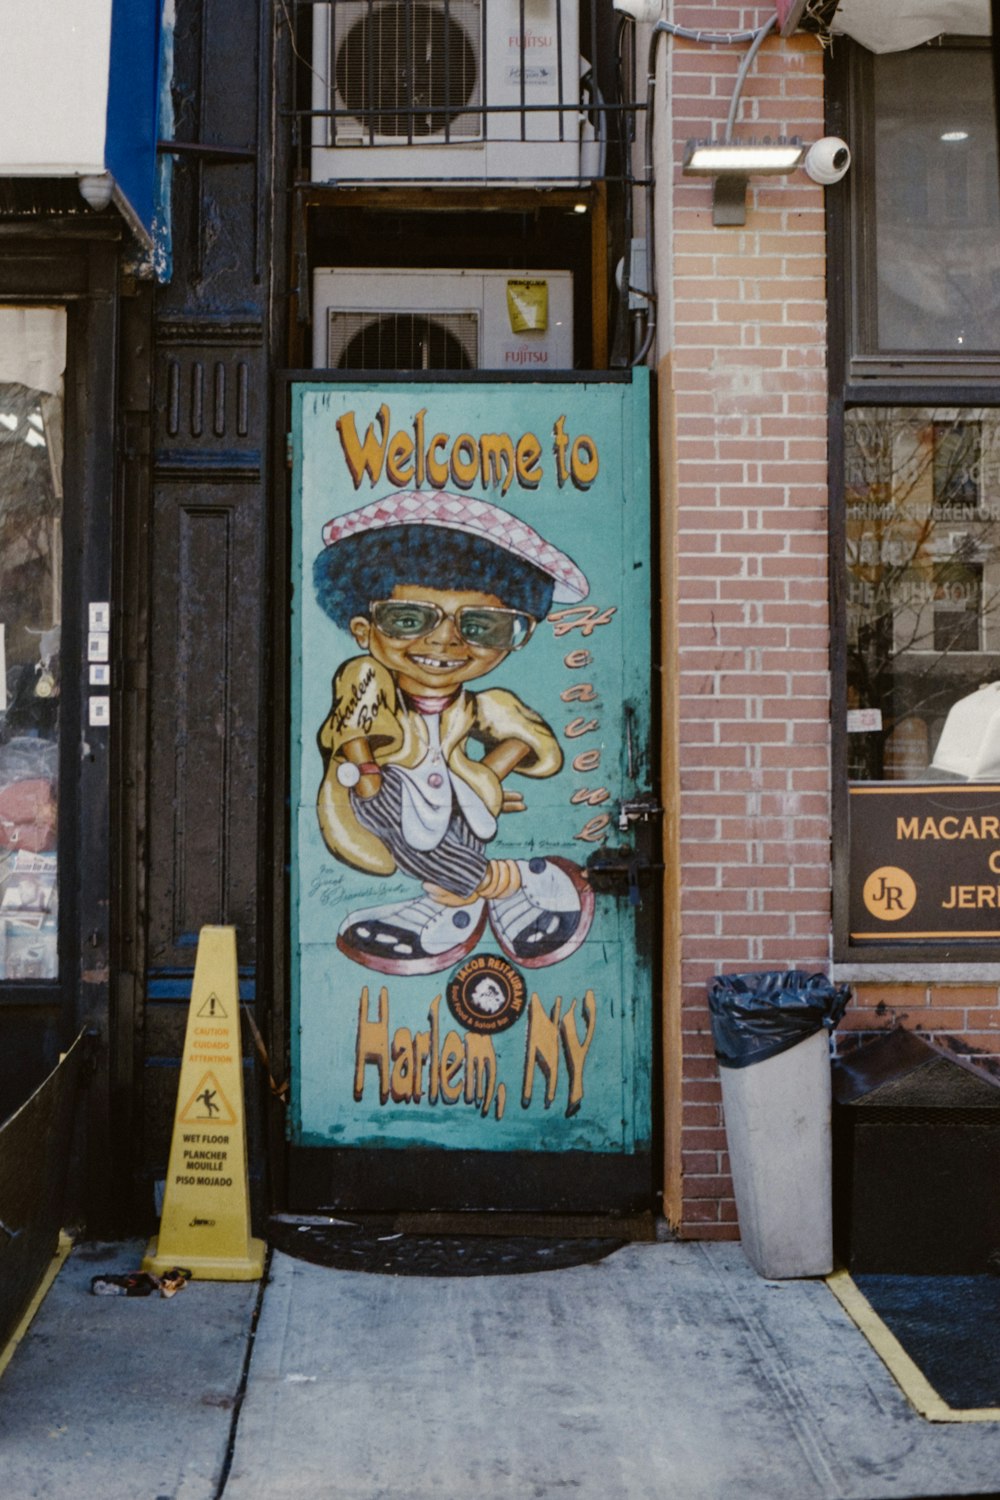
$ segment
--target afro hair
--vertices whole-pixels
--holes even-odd
[[[345,538],[324,549],[314,560],[314,583],[317,601],[325,613],[346,631],[354,617],[367,615],[371,601],[390,597],[395,586],[424,587],[440,591],[468,590],[496,596],[509,608],[525,611],[537,620],[546,617],[552,603],[554,580],[539,568],[485,538],[454,529],[422,523],[386,527]]]

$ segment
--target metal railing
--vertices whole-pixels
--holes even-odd
[[[283,13],[294,34],[295,84],[291,117],[299,182],[473,182],[554,185],[615,178],[632,182],[631,145],[635,138],[637,114],[646,108],[637,95],[633,26],[624,23],[607,0],[283,0]]]
[[[57,1249],[65,1206],[65,1194],[78,1096],[85,1064],[92,1049],[92,1036],[82,1031],[68,1052],[24,1104],[0,1126],[0,1351],[3,1351],[44,1278]]]

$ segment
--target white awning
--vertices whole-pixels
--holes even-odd
[[[990,36],[991,31],[990,0],[841,0],[831,24],[831,33],[850,36],[870,50],[879,53],[905,50],[929,41],[942,34]]]

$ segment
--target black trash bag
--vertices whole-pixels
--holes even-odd
[[[832,1032],[841,1019],[852,993],[848,985],[837,985],[822,974],[792,970],[715,976],[708,984],[708,998],[716,1056],[722,1067],[741,1068],[777,1055],[823,1029]]]

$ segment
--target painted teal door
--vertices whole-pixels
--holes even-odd
[[[367,1206],[499,1207],[495,1182],[505,1177],[504,1207],[597,1207],[628,1179],[630,1207],[642,1196],[650,1162],[652,1044],[649,933],[639,940],[639,908],[624,885],[594,876],[594,862],[628,863],[622,806],[651,789],[651,580],[648,374],[641,370],[605,381],[307,382],[292,385],[292,1112],[293,1160],[311,1162],[323,1202],[365,1199],[374,1180],[388,1184]],[[509,1183],[509,1153],[527,1167],[525,1198]],[[585,1164],[578,1189],[563,1193],[571,1164]]]

